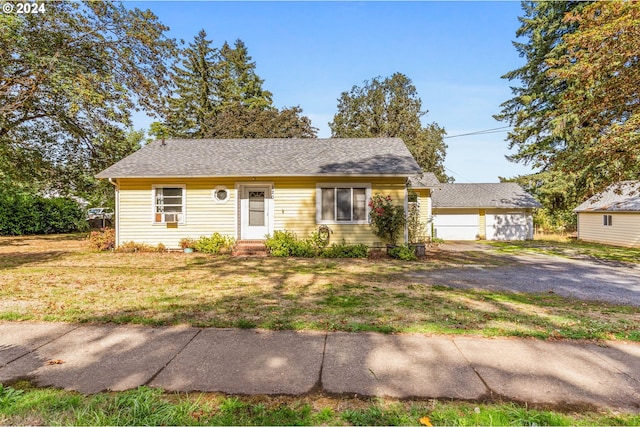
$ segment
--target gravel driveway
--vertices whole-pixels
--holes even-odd
[[[504,266],[479,266],[461,267],[411,273],[410,276],[426,284],[465,288],[535,293],[553,293],[564,296],[587,300],[604,301],[617,304],[640,306],[640,266],[636,265],[604,261],[588,260],[577,260],[539,254],[526,254],[524,255],[503,255],[514,262]],[[479,245],[471,250],[478,250]]]

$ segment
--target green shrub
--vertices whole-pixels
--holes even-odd
[[[111,250],[115,248],[115,230],[110,228],[106,228],[99,231],[92,231],[89,236],[89,247],[96,250],[102,251]]]
[[[202,236],[196,241],[194,245],[194,249],[199,252],[210,254],[217,254],[228,253],[230,252],[235,241],[234,239],[230,237],[224,236],[217,232],[214,232],[211,237]]]
[[[37,195],[0,189],[0,235],[20,235],[66,233],[86,230],[87,226],[82,209],[74,200],[63,198],[45,198]]]
[[[366,258],[368,254],[368,248],[365,244],[350,245],[343,241],[341,244],[334,243],[326,247],[326,240],[322,238],[318,232],[314,232],[307,238],[299,240],[294,232],[285,230],[286,231],[275,231],[273,235],[268,237],[265,243],[271,255],[277,257],[303,257],[307,258],[319,256],[329,258]]]
[[[278,230],[274,232],[273,236],[268,235],[265,244],[269,250],[270,254],[277,257],[286,257],[290,256],[295,257],[316,257],[319,251],[311,238],[302,240],[299,240],[293,231],[280,231]]]
[[[408,245],[399,245],[401,246],[396,246],[388,250],[391,257],[405,261],[416,261],[417,259],[414,248]]]
[[[368,255],[368,246],[364,244],[360,244],[350,245],[343,242],[340,244],[334,243],[329,246],[322,251],[321,256],[327,258],[366,258]]]

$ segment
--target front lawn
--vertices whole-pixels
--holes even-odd
[[[406,263],[389,259],[356,260],[269,258],[236,258],[177,253],[102,253],[89,251],[82,236],[0,237],[0,320],[15,320],[130,323],[156,325],[186,324],[200,326],[281,329],[312,329],[338,331],[415,332],[441,334],[470,334],[490,336],[521,336],[545,338],[624,339],[639,341],[640,308],[574,300],[550,294],[534,295],[489,291],[466,290],[424,285],[406,273],[462,264],[500,265],[508,262],[498,253],[432,251],[426,261]]]
[[[501,253],[519,253],[524,251],[579,259],[586,258],[633,263],[640,263],[640,248],[628,248],[585,242],[567,238],[544,238],[527,241],[499,242],[495,241],[488,243]]]

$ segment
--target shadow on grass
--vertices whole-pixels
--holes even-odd
[[[16,252],[0,254],[0,270],[16,268],[31,265],[35,265],[51,261],[61,260],[72,253],[65,251],[45,251],[43,252]]]
[[[77,253],[70,245],[67,251],[0,253],[0,268],[14,268],[4,304],[0,304],[0,318],[14,319],[21,313],[33,320],[83,322],[128,323],[154,325],[187,324],[197,326],[345,331],[407,332],[600,339],[612,337],[640,340],[633,327],[640,322],[640,308],[558,297],[557,281],[561,276],[578,287],[593,279],[591,270],[568,274],[562,266],[533,264],[531,277],[540,282],[544,268],[547,273],[543,286],[556,285],[556,295],[535,294],[536,290],[524,281],[522,293],[492,287],[508,273],[514,273],[507,283],[522,282],[519,269],[495,264],[502,257],[480,251],[447,253],[420,262],[406,263],[394,260],[278,259],[236,258],[177,253],[157,254]],[[43,273],[16,269],[25,265],[42,266]],[[42,309],[26,311],[21,306],[36,301]],[[78,255],[71,261],[47,264],[47,261],[64,259],[68,254]],[[487,264],[495,267],[481,268],[468,267]],[[453,260],[463,260],[465,269]]]
[[[223,296],[212,292],[208,295],[184,293],[169,295],[150,295],[134,306],[96,312],[89,306],[68,307],[59,313],[49,313],[50,319],[76,322],[134,324],[158,326],[184,324],[200,327],[216,327],[261,328],[275,330],[318,330],[356,332],[367,331],[386,333],[405,332],[499,336],[601,340],[613,338],[640,341],[636,325],[640,322],[640,309],[564,298],[556,295],[533,295],[514,293],[456,289],[440,286],[410,285],[408,287],[379,283],[330,283],[320,288],[310,275],[309,281],[293,290],[283,282],[273,284],[266,292],[250,287],[243,288],[241,284]]]

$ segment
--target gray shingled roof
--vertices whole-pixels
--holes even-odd
[[[310,139],[202,139],[198,140],[174,139],[153,142],[149,144],[96,175],[99,178],[186,177],[246,176],[304,176],[327,175],[409,175],[422,172],[420,168],[400,138]]]
[[[620,212],[640,212],[640,181],[625,181],[611,185],[604,191],[592,197],[574,209],[574,212],[605,211]]]
[[[420,175],[416,175],[409,177],[409,183],[411,187],[416,189],[423,188],[432,188],[439,187],[441,184],[437,177],[436,177],[434,173],[430,172],[426,172]]]
[[[433,208],[539,208],[542,206],[519,185],[515,183],[505,183],[455,184],[441,184],[440,187],[432,192]]]

